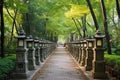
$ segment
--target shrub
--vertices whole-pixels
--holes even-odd
[[[0,59],[0,80],[4,79],[10,71],[12,71],[15,65],[15,55],[11,55],[13,56],[10,56],[3,58]]]
[[[115,69],[113,70],[120,71],[120,56],[119,55],[111,54],[113,55],[106,54],[104,55],[106,63],[106,64],[110,65]]]

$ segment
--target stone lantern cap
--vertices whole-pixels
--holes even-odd
[[[47,44],[49,42],[46,40],[44,40],[44,44]]]
[[[71,45],[71,42],[66,43],[70,45]]]
[[[71,43],[71,44],[75,44],[77,42],[74,41],[72,42]]]
[[[52,44],[54,42],[48,41],[47,42],[48,44]]]
[[[84,42],[82,41],[84,40],[80,40],[80,43]]]
[[[91,35],[88,39],[85,40],[89,42],[95,41],[94,40],[94,39]]]
[[[51,44],[54,42],[49,42]]]
[[[77,44],[77,42],[73,42],[73,44]]]
[[[42,44],[43,44],[43,40],[39,40],[39,43]]]
[[[39,38],[37,37],[35,37],[34,42],[39,43]]]
[[[86,40],[86,39],[81,42],[85,43],[88,42]]]
[[[20,30],[18,34],[21,35],[25,35],[25,33],[23,29],[21,30]]]
[[[83,43],[83,47],[87,47],[87,42],[85,38],[82,42]]]
[[[95,37],[96,38],[104,38],[106,36],[101,34],[103,33],[100,32],[100,30],[97,30]]]
[[[80,44],[80,41],[78,40],[74,42],[76,43],[74,44]]]
[[[27,41],[33,41],[32,35],[30,35],[27,37]]]
[[[21,30],[20,30],[17,37],[14,38],[18,38],[21,39],[19,38],[24,39],[26,38],[25,34],[26,34],[23,29]]]

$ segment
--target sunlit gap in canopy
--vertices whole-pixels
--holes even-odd
[[[58,38],[58,43],[57,41],[58,45],[62,45],[67,41],[68,37],[64,35],[59,35]]]

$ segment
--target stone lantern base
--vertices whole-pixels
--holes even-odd
[[[44,62],[43,55],[43,47],[41,45],[40,50],[40,61],[43,62]]]
[[[86,52],[85,48],[82,48],[82,57],[81,66],[85,66],[85,62],[86,56]]]
[[[25,48],[17,48],[16,51],[17,52],[16,57],[16,61],[15,72],[11,75],[13,75],[13,78],[17,80],[18,79],[26,79],[30,76],[28,75],[29,73],[28,66],[27,55],[27,51],[29,51]]]
[[[106,72],[104,71],[106,70],[105,67],[104,52],[104,48],[97,48],[93,49],[94,51],[94,57],[93,64],[93,68],[92,72],[93,78],[98,79],[106,79],[108,77]]]
[[[29,72],[29,71],[25,73],[13,73],[12,76],[13,74],[12,78],[16,80],[21,79],[28,79],[30,77]]]
[[[92,63],[89,62],[92,62],[92,59],[86,59],[86,61],[85,70],[88,71],[92,70]]]
[[[35,63],[36,65],[40,65],[40,49],[38,47],[35,51]]]
[[[107,79],[108,77],[107,78],[107,73],[105,71],[105,61],[93,61],[93,68],[92,75],[94,79]]]
[[[88,71],[92,70],[92,66],[93,56],[93,50],[91,48],[87,48],[89,49],[85,49],[87,50],[86,53],[86,59],[85,70]]]
[[[36,66],[35,63],[35,49],[33,48],[32,50],[32,48],[28,50],[28,69],[30,70],[34,70]]]

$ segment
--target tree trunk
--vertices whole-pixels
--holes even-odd
[[[71,33],[70,36],[70,42],[72,42],[73,41],[73,37],[74,33]]]
[[[111,54],[111,46],[109,33],[108,28],[107,18],[105,4],[104,6],[104,2],[105,1],[101,0],[101,5],[103,16],[104,22],[104,26],[105,34],[107,45],[108,54]]]
[[[86,0],[87,3],[92,16],[92,18],[93,18],[96,29],[97,31],[99,28],[99,26],[94,12],[92,6],[90,2],[90,0]]]
[[[119,2],[120,1],[116,0],[116,8],[119,19],[120,19],[120,9]]]
[[[6,10],[9,16],[13,19],[16,31],[17,31],[17,35],[18,34],[18,30],[16,20],[13,18],[15,17],[16,18],[18,10],[14,10],[15,16],[14,17],[12,16],[9,11],[6,5],[5,6]]]
[[[82,27],[82,25],[78,19],[77,20],[77,21],[80,27]],[[81,39],[82,37],[82,35],[80,29],[82,28],[79,28],[79,32]]]
[[[29,15],[30,14],[26,13],[26,31],[27,35],[30,35],[30,30],[29,19]]]
[[[74,18],[71,19],[74,21],[74,22],[77,30],[79,34],[80,37],[81,35],[79,29],[76,22]]]
[[[83,30],[83,38],[87,37],[86,36],[86,30],[87,32],[86,25],[86,16],[85,14],[83,18],[82,18]]]
[[[4,50],[4,23],[3,10],[3,2],[4,4],[3,0],[1,0],[0,5],[0,11],[1,23],[1,57],[4,58],[5,57]]]
[[[16,26],[15,23],[16,25],[15,19],[16,21],[17,14],[17,10],[14,11],[15,14],[13,18],[12,17],[13,21],[12,27],[11,36],[9,42],[7,46],[8,48],[11,44],[13,39],[14,30],[14,26]]]

